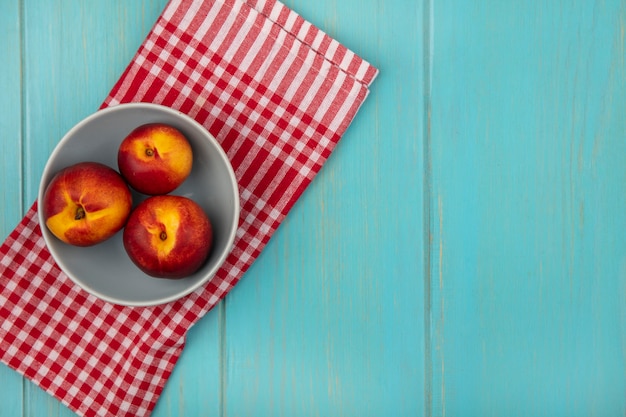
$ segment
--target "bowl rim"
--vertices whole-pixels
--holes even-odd
[[[204,126],[188,115],[180,111],[164,105],[153,103],[137,102],[139,103],[124,103],[110,106],[99,110],[87,116],[70,128],[56,145],[47,160],[40,178],[37,201],[38,205],[37,214],[45,245],[55,262],[70,280],[84,290],[100,299],[117,305],[133,307],[146,307],[166,304],[180,299],[192,293],[212,280],[234,248],[234,243],[238,228],[241,213],[239,185],[232,165],[226,153],[219,142]],[[54,238],[52,234],[46,229],[41,206],[46,187],[49,182],[43,179],[55,173],[50,173],[52,162],[58,155],[66,142],[70,140],[78,130],[95,119],[107,114],[126,110],[131,108],[144,109],[148,108],[170,114],[193,125],[204,134],[207,139],[214,144],[220,157],[225,164],[230,182],[233,186],[234,196],[234,214],[232,223],[229,227],[228,237],[226,241],[226,249],[220,255],[215,265],[207,272],[205,277],[197,282],[169,296],[152,300],[140,301],[125,300],[110,296],[99,291],[82,282],[79,277],[74,277],[49,243],[48,239]]]

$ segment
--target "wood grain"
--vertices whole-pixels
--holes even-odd
[[[626,10],[622,1],[530,2],[524,3],[483,1],[468,3],[441,1],[434,5],[432,92],[432,199],[433,381],[433,415],[530,416],[624,415],[626,404],[625,355],[626,248],[624,239],[626,203],[624,196],[626,119],[625,104],[624,26]]]
[[[1,100],[3,140],[2,188],[4,205],[2,227],[6,236],[36,197],[40,174],[51,151],[68,129],[81,119],[96,110],[133,55],[165,5],[165,0],[127,3],[102,1],[84,3],[70,0],[52,3],[31,1],[12,2],[13,9],[0,16],[7,33],[6,44],[10,46],[7,65],[1,80],[3,94]],[[189,335],[192,346],[185,351],[154,415],[196,415],[198,410],[218,410],[219,362],[219,333],[214,320],[208,319],[196,327]],[[7,387],[1,398],[0,416],[67,416],[75,415],[53,398],[5,367],[1,367],[0,378]]]
[[[24,134],[22,196],[23,207],[28,208],[36,198],[39,184],[39,178],[49,155],[63,135],[81,119],[97,110],[109,90],[132,57],[164,5],[165,1],[123,3],[119,2],[94,1],[87,3],[69,0],[56,2],[28,1],[16,2],[22,13],[22,47],[23,75],[21,88],[23,107],[22,121]],[[75,414],[26,379],[24,385],[23,416],[70,416]]]
[[[186,347],[154,411],[154,416],[622,416],[626,415],[626,152],[626,7],[621,0],[546,2],[367,0],[287,0],[286,4],[382,70],[367,101],[326,165],[281,226],[261,256],[227,298],[189,331]],[[70,126],[97,109],[164,7],[166,0],[123,1],[6,0],[0,17],[3,64],[0,80],[0,168],[0,229],[7,235],[36,197],[40,173],[51,151]],[[71,411],[3,365],[0,369],[0,416],[72,416]]]
[[[363,1],[356,7],[348,2],[327,2],[324,6],[302,1],[291,6],[376,65],[382,70],[372,92],[353,124],[311,186],[296,205],[267,248],[226,301],[226,344],[227,362],[225,415],[234,416],[400,416],[421,415],[424,408],[423,397],[424,310],[423,306],[422,153],[421,86],[423,61],[421,32],[413,29],[416,20],[421,19],[421,6],[414,2],[398,2],[391,6],[373,1]],[[396,44],[399,32],[407,34],[402,47]]]
[[[0,154],[0,200],[3,208],[0,212],[0,231],[3,237],[9,234],[19,221],[23,213],[23,208],[21,204],[22,170],[22,126],[21,121],[22,107],[20,86],[21,82],[21,37],[22,29],[19,2],[13,1],[5,5],[0,16],[0,24],[5,34],[0,37],[0,48],[3,58],[3,69],[0,78],[0,114],[0,137],[2,141],[2,150]],[[17,374],[5,366],[0,366],[0,380],[6,391],[2,393],[0,399],[7,398],[0,408],[0,417],[21,416],[22,412],[23,399],[22,378]]]

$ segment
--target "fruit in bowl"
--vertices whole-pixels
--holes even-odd
[[[193,158],[191,145],[185,136],[177,129],[170,125],[162,123],[148,123],[133,129],[124,139],[121,143],[118,150],[118,167],[122,175],[133,188],[141,193],[149,195],[160,195],[169,193],[179,187],[191,173]]]
[[[124,248],[135,265],[145,273],[153,277],[175,279],[187,277],[195,272],[203,265],[210,251],[212,243],[212,226],[202,207],[188,197],[168,195],[150,197],[139,204],[132,212],[124,229],[123,238]]]
[[[47,186],[42,201],[42,211],[46,226],[57,238],[66,243],[76,246],[92,246],[106,240],[122,229],[130,213],[132,205],[132,198],[130,190],[120,174],[108,166],[95,162],[80,162],[67,167],[55,174]]]
[[[196,290],[214,277],[232,251],[240,218],[239,190],[236,177],[228,157],[216,139],[198,122],[177,110],[150,103],[131,103],[116,105],[100,110],[80,121],[65,134],[50,156],[42,174],[38,196],[38,219],[47,246],[56,263],[70,279],[92,295],[112,303],[131,306],[149,306],[167,303],[178,299]],[[56,238],[45,225],[43,210],[44,193],[56,173],[71,165],[85,161],[95,161],[113,168],[117,167],[119,148],[122,141],[137,127],[153,123],[166,124],[174,127],[184,134],[193,149],[193,169],[185,181],[175,190],[175,194],[191,199],[201,206],[211,222],[211,245],[206,259],[198,269],[183,279],[154,279],[135,265],[124,248],[123,233],[117,233],[102,243],[87,248],[69,245]],[[130,188],[136,208],[144,200],[151,197]]]

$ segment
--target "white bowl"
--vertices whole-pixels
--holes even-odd
[[[76,247],[62,242],[47,229],[40,209],[38,214],[42,232],[48,248],[58,265],[75,283],[93,295],[112,303],[131,306],[147,306],[168,303],[189,294],[210,280],[222,264],[232,249],[239,220],[240,207],[238,186],[233,169],[224,151],[214,137],[203,127],[193,119],[173,109],[159,105],[144,103],[132,103],[119,105],[98,111],[80,122],[65,135],[52,153],[43,171],[38,196],[40,208],[45,189],[54,175],[61,169],[79,162],[92,161],[103,163],[119,172],[117,165],[117,153],[120,143],[134,128],[147,123],[166,123],[179,129],[189,140],[194,155],[192,172],[185,182],[170,194],[186,196],[197,202],[210,218],[213,228],[213,247],[205,264],[193,275],[179,280],[159,279],[146,275],[134,265],[124,250],[121,231],[105,242],[89,247]],[[133,206],[148,197],[133,191]]]

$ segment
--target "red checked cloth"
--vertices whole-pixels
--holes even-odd
[[[224,297],[254,261],[302,192],[314,177],[348,127],[368,93],[368,87],[378,73],[376,69],[276,0],[180,0],[170,2],[102,107],[128,102],[153,102],[176,108],[198,120],[217,138],[229,156],[240,185],[242,212],[234,250],[212,282],[181,300],[160,306],[139,308],[117,306],[97,299],[76,286],[55,264],[45,246],[37,220],[35,204],[0,248],[0,360],[27,377],[82,416],[147,416],[151,412],[183,348],[188,329]]]

